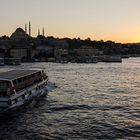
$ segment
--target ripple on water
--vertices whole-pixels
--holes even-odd
[[[111,63],[109,64],[105,63],[91,64],[71,64],[43,63],[25,63],[20,66],[16,67],[17,68],[27,69],[30,68],[43,68],[48,74],[50,81],[50,91],[46,97],[35,101],[30,105],[20,109],[6,116],[0,118],[0,139],[5,140],[16,140],[33,140],[35,139],[40,140],[44,139],[53,140],[61,139],[62,140],[86,140],[101,139],[105,140],[114,139],[114,140],[121,139],[136,140],[140,139],[140,91],[139,93],[140,85],[140,74],[140,64],[139,66],[140,59],[138,58],[136,59],[127,59],[122,62],[124,63],[116,64]],[[15,69],[15,67],[10,67],[6,66],[2,68],[1,67],[0,71],[3,71],[11,69]]]

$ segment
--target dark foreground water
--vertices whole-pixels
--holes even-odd
[[[116,140],[140,140],[140,58],[134,58],[130,59],[123,60],[123,63],[109,63],[87,64],[73,64],[37,63],[23,64],[17,67],[5,67],[0,69],[0,71],[4,71],[9,69],[20,68],[44,68],[48,74],[51,82],[56,84],[57,88],[48,93],[47,97],[38,100],[33,102],[28,106],[0,119],[0,140],[60,140],[94,140],[98,139],[109,140],[111,139]]]

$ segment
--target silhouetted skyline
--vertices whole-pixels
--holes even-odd
[[[17,27],[21,27],[24,29],[25,24],[31,21],[32,29],[32,35],[35,36],[38,34],[38,29],[45,28],[45,36],[66,37],[71,37],[69,38],[79,37],[83,39],[90,37],[91,39],[100,40],[112,40],[118,42],[140,42],[140,10],[139,6],[140,4],[140,0],[58,0],[26,0],[22,1],[16,0],[12,1],[8,0],[0,1],[0,10],[1,8],[0,16],[1,20],[0,29],[0,36],[5,34],[9,36],[14,32]]]

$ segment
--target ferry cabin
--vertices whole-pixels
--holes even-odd
[[[0,110],[2,109],[6,109],[13,108],[13,107],[21,105],[30,100],[34,97],[44,95],[42,94],[46,94],[46,89],[48,78],[48,77],[44,72],[43,70],[11,70],[13,71],[3,72],[5,73],[0,73]]]

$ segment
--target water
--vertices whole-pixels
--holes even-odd
[[[140,58],[133,58],[129,59],[124,59],[122,63],[109,63],[87,64],[74,64],[36,63],[24,64],[15,68],[42,68],[48,73],[50,82],[54,83],[58,87],[48,93],[47,97],[34,102],[28,106],[0,119],[0,138],[3,140],[47,140],[45,139],[54,140],[89,140],[100,139],[107,140],[111,139],[116,140],[120,140],[124,139],[129,140],[136,140],[140,139]],[[6,70],[13,69],[16,67],[10,67],[6,66],[0,69],[1,72]]]

